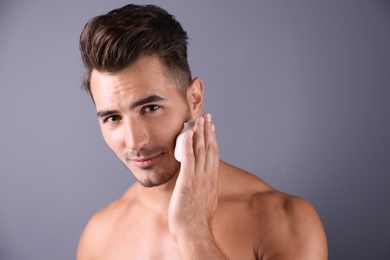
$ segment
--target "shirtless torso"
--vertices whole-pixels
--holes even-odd
[[[220,161],[218,206],[213,219],[213,234],[219,246],[229,259],[327,259],[326,240],[321,222],[314,209],[304,200],[281,193],[271,187],[255,176],[225,163]],[[79,259],[181,259],[178,250],[177,245],[170,233],[168,225],[168,209],[171,192],[168,184],[163,187],[146,188],[137,183],[126,191],[123,196],[109,205],[94,216],[90,221],[82,237],[79,252]]]

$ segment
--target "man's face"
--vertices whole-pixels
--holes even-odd
[[[107,144],[134,175],[143,186],[151,187],[163,184],[170,180],[180,170],[180,163],[175,160],[173,156],[175,140],[186,120],[190,119],[188,104],[178,92],[175,85],[165,76],[162,65],[156,56],[143,56],[135,63],[115,74],[104,73],[93,70],[91,76],[91,90],[94,99],[103,136]]]

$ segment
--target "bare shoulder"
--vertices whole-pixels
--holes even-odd
[[[77,260],[97,259],[99,254],[99,250],[104,250],[104,245],[107,245],[106,239],[112,231],[112,228],[116,221],[118,221],[125,211],[128,204],[124,202],[124,198],[122,197],[112,202],[96,213],[88,222],[81,236],[78,247],[77,254]]]
[[[322,223],[316,211],[312,205],[304,199],[275,191],[266,193],[259,193],[253,196],[251,204],[259,219],[263,223],[260,227],[266,236],[262,237],[258,250],[259,255],[263,256],[263,259],[327,259],[327,245],[326,238]]]
[[[251,230],[257,230],[256,241],[257,247],[256,249],[259,259],[327,259],[327,244],[325,234],[321,220],[314,207],[306,200],[298,197],[283,193],[275,189],[256,176],[240,169],[233,168],[228,176],[231,181],[227,184],[237,197],[244,198],[243,202],[250,206],[247,213],[252,216],[249,225]]]

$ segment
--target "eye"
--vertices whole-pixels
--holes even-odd
[[[150,113],[155,111],[159,109],[160,107],[157,105],[147,105],[149,106],[145,106],[143,109],[143,112],[146,113]]]
[[[122,118],[118,115],[113,115],[106,117],[103,122],[106,123],[111,123],[119,120]]]

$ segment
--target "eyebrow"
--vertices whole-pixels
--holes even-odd
[[[136,107],[144,105],[149,103],[166,100],[166,99],[160,96],[156,95],[151,95],[144,98],[142,98],[132,103],[130,107],[131,110],[135,109]],[[103,110],[105,111],[101,111],[97,112],[97,117],[101,118],[106,116],[114,114],[119,112],[116,110]]]
[[[136,107],[144,105],[149,103],[161,101],[167,100],[166,99],[160,96],[156,95],[151,95],[144,98],[142,98],[134,102],[130,107],[131,110],[135,109]]]
[[[101,111],[97,112],[97,117],[100,118],[107,117],[105,116],[111,115],[117,113],[117,111],[115,110],[104,110],[106,111]]]

